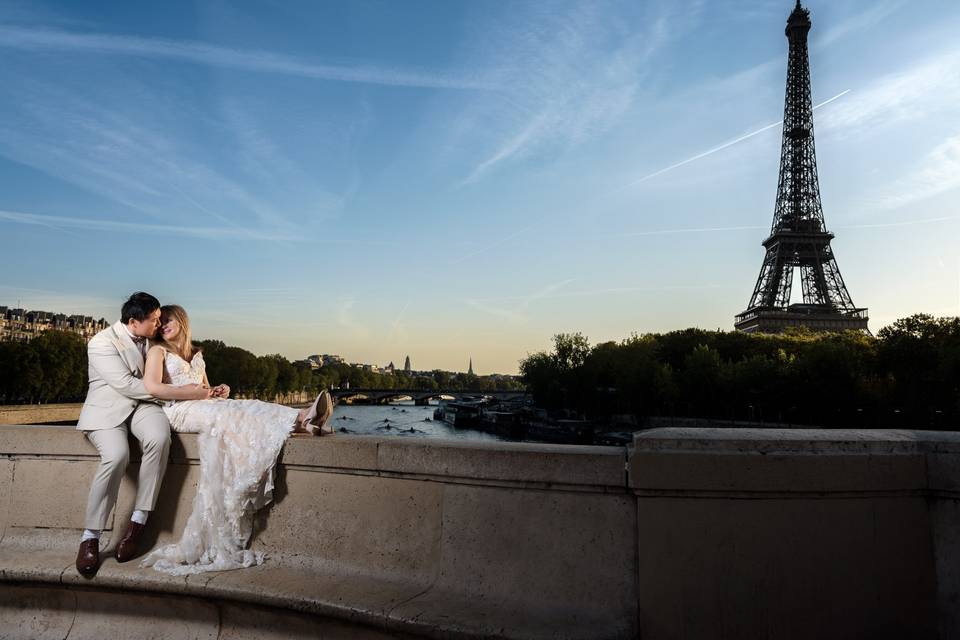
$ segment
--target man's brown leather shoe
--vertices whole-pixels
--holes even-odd
[[[125,562],[136,556],[138,539],[145,526],[130,520],[126,533],[120,541],[115,550],[115,557],[118,562]]]
[[[99,541],[95,538],[81,541],[76,561],[76,566],[79,573],[85,576],[91,576],[95,575],[99,565]]]

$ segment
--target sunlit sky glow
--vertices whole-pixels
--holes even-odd
[[[261,354],[339,353],[351,361],[401,364],[408,353],[415,369],[465,370],[471,355],[477,373],[514,373],[522,356],[547,347],[554,332],[582,331],[593,342],[691,326],[732,330],[733,316],[745,308],[760,268],[776,192],[787,47],[783,29],[794,0],[615,2],[292,1],[121,3],[0,2],[0,304],[116,318],[125,295],[141,289],[188,308],[196,337],[216,337]],[[950,0],[810,0],[812,91],[822,201],[838,264],[856,305],[869,307],[873,331],[912,312],[960,315],[960,3]]]

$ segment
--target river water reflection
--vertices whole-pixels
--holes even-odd
[[[357,435],[410,437],[417,438],[445,438],[478,441],[491,441],[506,440],[498,435],[469,429],[458,429],[440,420],[434,420],[433,415],[436,405],[422,406],[415,406],[412,400],[398,402],[387,405],[355,405],[339,404],[335,407],[331,422],[338,433]]]

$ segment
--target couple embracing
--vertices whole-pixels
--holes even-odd
[[[210,388],[202,353],[193,345],[187,313],[178,305],[163,306],[150,294],[137,292],[122,305],[121,320],[96,335],[88,344],[89,388],[77,426],[100,453],[100,462],[91,485],[76,566],[81,575],[94,576],[99,566],[99,539],[115,502],[128,462],[128,430],[140,443],[142,452],[134,513],[114,552],[117,562],[125,562],[138,555],[137,543],[156,502],[169,455],[170,431],[197,433],[200,458],[200,478],[192,511],[179,541],[153,550],[140,563],[176,575],[254,566],[263,562],[264,554],[246,549],[254,511],[271,501],[273,468],[286,438],[292,433],[323,435],[334,433],[328,423],[334,408],[329,392],[323,390],[309,409],[299,410],[263,401],[229,399],[230,388],[223,384]]]

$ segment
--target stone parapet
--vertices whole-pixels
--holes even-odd
[[[630,638],[636,636],[635,503],[627,488],[624,448],[410,440],[338,435],[331,438],[295,438],[286,442],[276,474],[275,504],[258,516],[252,546],[269,554],[269,562],[258,568],[177,578],[106,559],[93,581],[80,577],[72,566],[88,487],[98,459],[94,448],[73,428],[12,426],[0,428],[0,562],[3,583],[0,614],[18,625],[28,624],[42,601],[73,603],[80,629],[90,626],[84,603],[122,602],[127,592],[140,592],[146,618],[157,594],[166,594],[181,608],[196,601],[198,619],[213,619],[211,611],[235,617],[238,603],[266,610],[292,638],[304,619],[316,618],[316,629],[349,627],[353,637],[514,638]],[[160,502],[146,530],[151,546],[171,540],[185,525],[199,473],[195,435],[175,435]],[[137,455],[134,451],[111,527],[126,521],[133,505]],[[115,626],[126,628],[133,610],[121,605]],[[245,637],[231,617],[231,637]],[[104,537],[107,556],[114,543]],[[87,595],[64,596],[79,588]]]
[[[629,484],[638,501],[639,623],[642,638],[952,638],[960,636],[960,532],[956,485],[960,478],[960,437],[959,433],[890,430],[745,429],[662,428],[636,434],[629,454]]]
[[[81,434],[70,428],[10,426],[0,430],[0,629],[15,629],[3,637],[88,637],[99,625],[116,638],[140,637],[138,623],[151,624],[152,637],[511,638],[892,638],[960,638],[960,434],[950,432],[771,429],[664,428],[638,432],[628,448],[364,437],[294,438],[286,442],[276,474],[275,504],[258,515],[252,546],[269,553],[269,562],[257,568],[176,578],[107,559],[93,581],[79,577],[73,566],[84,502],[98,456]],[[146,530],[151,545],[171,540],[186,522],[199,473],[195,435],[175,435],[161,501]],[[132,508],[137,455],[122,488],[114,522],[124,523]]]

